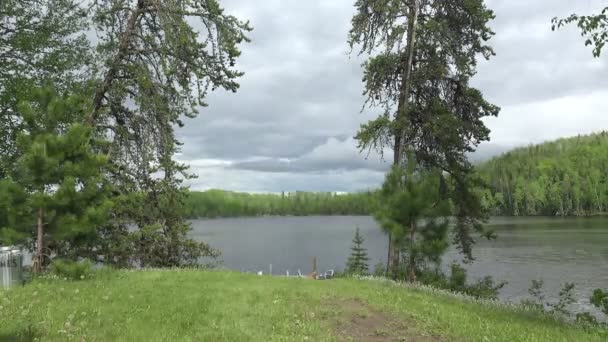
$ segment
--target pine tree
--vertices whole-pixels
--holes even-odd
[[[360,232],[359,227],[356,227],[355,235],[352,241],[353,245],[351,248],[351,254],[348,259],[346,267],[348,274],[364,275],[369,273],[367,249],[363,247],[364,239]]]
[[[103,143],[91,135],[91,129],[82,124],[88,107],[86,99],[74,95],[70,96],[57,94],[53,87],[49,86],[32,90],[34,101],[20,104],[19,113],[23,121],[23,130],[17,138],[16,147],[20,155],[14,172],[5,179],[0,198],[9,199],[13,206],[10,217],[0,233],[0,239],[12,243],[25,243],[35,241],[35,269],[38,273],[48,260],[50,254],[75,258],[79,246],[88,241],[97,239],[97,228],[107,220],[112,203],[108,198],[110,187],[103,177],[107,163],[107,157],[94,151]]]
[[[180,143],[175,135],[175,128],[184,125],[184,118],[193,118],[206,106],[205,99],[209,92],[221,88],[235,93],[239,86],[236,80],[244,74],[234,67],[240,54],[239,44],[249,41],[246,35],[251,29],[248,23],[226,13],[218,0],[151,1],[145,0],[100,0],[92,3],[91,10],[99,39],[97,47],[99,68],[95,70],[95,89],[91,97],[91,108],[86,121],[100,135],[112,137],[111,146],[107,151],[113,168],[108,176],[113,183],[120,184],[119,195],[124,204],[115,211],[116,220],[101,229],[112,238],[94,251],[105,249],[111,256],[108,260],[125,260],[130,251],[135,251],[134,262],[146,266],[174,266],[193,263],[192,253],[182,253],[182,247],[189,250],[194,246],[200,246],[200,254],[215,255],[207,245],[195,243],[187,234],[191,227],[184,217],[175,214],[183,211],[181,196],[183,179],[191,178],[186,166],[171,159],[179,150]],[[176,253],[168,258],[152,258],[137,251],[147,251]],[[132,235],[133,227],[141,233]],[[162,175],[161,181],[154,175]]]
[[[372,55],[364,65],[364,94],[367,98],[365,104],[373,110],[382,110],[378,118],[362,125],[356,137],[362,150],[376,149],[381,154],[386,146],[393,149],[393,164],[400,167],[404,164],[406,151],[412,150],[421,167],[428,169],[439,169],[448,173],[451,186],[442,188],[455,204],[455,242],[465,257],[472,259],[473,232],[484,233],[483,223],[486,217],[480,204],[480,197],[472,190],[478,184],[466,155],[481,142],[489,139],[489,131],[481,118],[498,115],[499,108],[487,102],[480,91],[470,86],[470,79],[474,76],[477,56],[489,58],[495,53],[486,42],[494,35],[488,24],[494,17],[493,12],[485,7],[483,0],[401,0],[397,1],[357,0],[348,42],[351,47]],[[394,275],[398,268],[399,255],[397,246],[392,240],[389,244],[389,262]]]
[[[442,198],[439,190],[442,180],[442,174],[437,170],[416,169],[417,165],[411,156],[405,169],[394,165],[392,171],[388,173],[382,187],[379,204],[374,216],[384,231],[392,235],[394,244],[401,254],[406,267],[408,281],[416,281],[418,273],[423,269],[430,266],[436,268],[440,265],[441,257],[449,245],[447,238],[448,230],[448,217],[450,213],[449,202]]]

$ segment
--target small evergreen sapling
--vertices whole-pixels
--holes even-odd
[[[363,247],[364,239],[360,232],[359,227],[356,227],[355,235],[352,241],[353,245],[351,248],[351,254],[347,262],[347,273],[352,274],[363,275],[368,274],[368,263],[369,259],[367,253],[367,249]]]

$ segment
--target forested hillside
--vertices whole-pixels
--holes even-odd
[[[604,212],[608,206],[608,133],[603,132],[597,134],[560,139],[555,141],[513,150],[480,165],[478,171],[491,187],[484,192],[484,204],[492,209],[494,215],[552,215],[575,216],[590,215]]]
[[[373,192],[365,192],[345,194],[325,193],[297,192],[277,194],[254,194],[242,193],[219,190],[210,190],[203,192],[190,191],[185,204],[186,217],[191,218],[210,217],[237,217],[241,216],[284,215],[363,215],[368,214]]]

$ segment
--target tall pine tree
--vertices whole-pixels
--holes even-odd
[[[234,92],[238,89],[237,79],[243,74],[235,68],[240,44],[248,41],[246,35],[251,29],[248,23],[224,12],[217,0],[154,1],[147,0],[99,0],[92,5],[93,20],[100,40],[97,46],[99,64],[104,66],[97,70],[95,90],[91,96],[92,106],[87,118],[87,124],[94,128],[98,134],[111,138],[111,146],[107,151],[113,168],[108,177],[120,185],[118,197],[122,205],[113,214],[113,220],[101,230],[107,238],[91,250],[102,251],[104,260],[121,264],[127,263],[145,266],[177,266],[196,262],[199,256],[214,256],[215,252],[205,244],[196,242],[188,237],[189,224],[179,213],[183,211],[183,180],[192,176],[187,171],[187,167],[173,160],[174,153],[179,152],[180,143],[175,136],[175,128],[185,125],[183,119],[193,117],[206,106],[205,98],[209,92],[221,88]]]
[[[482,117],[498,115],[499,108],[487,102],[479,91],[468,84],[475,71],[476,57],[490,58],[494,53],[486,42],[494,35],[487,23],[495,17],[481,0],[357,0],[348,41],[351,47],[372,55],[364,65],[364,93],[367,98],[366,105],[372,109],[382,111],[378,118],[362,125],[356,137],[362,150],[376,149],[381,153],[385,147],[393,148],[393,164],[400,166],[404,163],[405,150],[412,150],[421,167],[429,169],[437,168],[449,174],[452,184],[442,188],[455,204],[456,227],[454,238],[459,248],[467,258],[472,259],[473,231],[484,232],[482,224],[486,216],[481,207],[479,196],[471,189],[478,184],[472,173],[473,169],[466,157],[482,141],[489,139],[489,130],[482,121]],[[399,263],[398,248],[389,234],[389,262],[394,275]]]

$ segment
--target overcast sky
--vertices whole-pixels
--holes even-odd
[[[188,163],[198,178],[188,183],[196,190],[215,188],[247,192],[312,191],[354,191],[377,187],[382,181],[387,164],[377,157],[358,153],[353,137],[360,124],[374,117],[374,112],[359,112],[363,103],[360,58],[349,55],[346,39],[354,9],[354,0],[222,0],[226,11],[251,22],[255,30],[250,35],[252,42],[242,47],[243,54],[237,67],[246,73],[240,81],[241,87],[237,93],[216,92],[208,98],[209,106],[177,132],[185,145],[179,159]],[[498,55],[489,61],[480,63],[473,84],[483,92],[487,99],[502,108],[499,117],[485,120],[491,131],[491,142],[482,145],[474,159],[483,159],[513,147],[608,129],[608,57],[594,58],[574,27],[552,33],[550,19],[555,16],[566,16],[570,13],[594,13],[606,5],[605,0],[492,0],[486,2],[498,17],[491,24],[497,35],[490,42]]]

